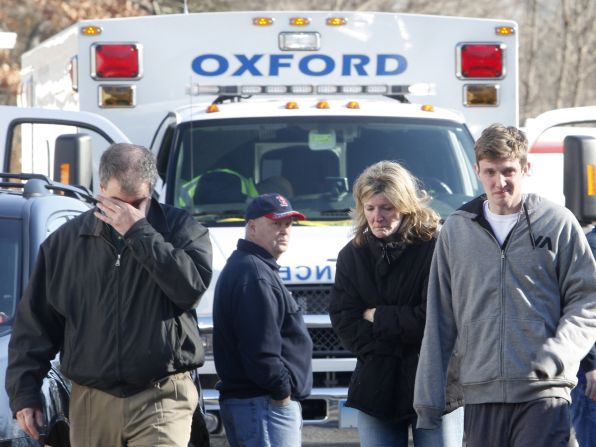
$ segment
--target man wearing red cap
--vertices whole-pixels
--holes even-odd
[[[306,216],[293,210],[288,200],[278,193],[258,195],[247,207],[245,238],[238,241],[237,248],[229,258],[217,282],[214,299],[214,332],[213,336],[215,364],[220,380],[217,386],[220,393],[220,411],[230,446],[261,447],[274,446],[297,447],[301,445],[302,416],[299,401],[309,396],[312,386],[312,372],[311,367],[312,343],[303,320],[302,312],[279,277],[277,259],[288,249],[293,219],[303,220]]]

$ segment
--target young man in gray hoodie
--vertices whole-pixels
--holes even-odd
[[[569,406],[571,389],[575,386],[579,363],[596,341],[596,265],[585,236],[577,221],[569,211],[536,195],[522,193],[522,182],[529,169],[527,158],[528,143],[523,133],[516,128],[493,125],[485,129],[476,144],[476,171],[486,193],[466,204],[447,219],[440,233],[432,262],[429,284],[426,325],[416,378],[414,406],[418,415],[418,427],[432,429],[440,423],[445,404],[446,371],[452,353],[461,359],[460,380],[464,390],[466,443],[468,447],[487,446],[567,446],[570,429]]]

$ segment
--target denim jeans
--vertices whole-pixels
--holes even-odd
[[[585,395],[585,377],[584,372],[580,369],[578,376],[578,385],[571,391],[572,405],[571,403],[572,421],[576,439],[580,447],[590,447],[596,445],[596,402]]]
[[[292,401],[287,405],[279,405],[275,403],[267,395],[253,398],[241,399],[224,399],[220,401],[220,412],[226,432],[227,439],[231,447],[300,447],[302,422],[301,406],[298,402]]]
[[[441,427],[431,430],[416,429],[416,417],[400,423],[395,423],[382,420],[358,411],[357,421],[361,447],[408,447],[408,428],[412,427],[414,446],[419,447],[461,447],[463,443],[463,425],[464,417],[463,406],[443,417]]]

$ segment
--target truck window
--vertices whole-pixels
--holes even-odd
[[[0,324],[7,322],[13,317],[16,309],[16,304],[20,291],[18,287],[20,275],[19,260],[21,257],[19,254],[19,242],[21,239],[20,231],[20,226],[18,222],[5,219],[0,219],[0,249]]]
[[[249,200],[260,193],[279,192],[289,197],[296,208],[304,211],[311,220],[345,220],[349,209],[353,206],[352,185],[364,168],[379,160],[395,160],[404,164],[420,181],[422,186],[433,198],[431,205],[444,217],[481,192],[473,170],[473,139],[463,126],[448,121],[377,117],[359,117],[351,120],[344,116],[319,118],[305,117],[204,121],[181,125],[178,130],[175,162],[169,174],[175,176],[173,198],[173,203],[189,210],[204,222],[213,224],[226,218],[241,217]]]
[[[10,130],[11,139],[7,147],[10,154],[9,165],[9,172],[23,172],[44,174],[53,179],[54,169],[54,149],[56,140],[60,135],[85,133],[91,137],[92,147],[101,149],[101,151],[94,151],[93,154],[99,154],[111,144],[105,137],[91,128],[78,127],[64,124],[59,121],[47,123],[30,121],[32,122],[21,122],[13,126]],[[96,171],[99,163],[99,155],[96,155],[97,159],[93,160],[94,171]]]

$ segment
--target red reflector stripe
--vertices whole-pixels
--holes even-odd
[[[532,146],[529,152],[532,153],[542,153],[546,154],[551,153],[563,153],[564,149],[562,143],[552,142],[538,142]]]
[[[96,45],[95,50],[96,76],[102,78],[136,78],[139,74],[139,53],[136,45],[124,44],[116,44],[112,45]]]

